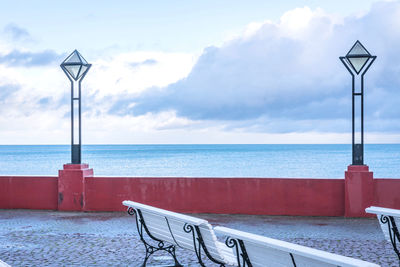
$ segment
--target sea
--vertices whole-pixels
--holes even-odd
[[[344,172],[351,163],[351,145],[347,144],[301,144],[297,145],[289,144],[262,144],[258,145],[234,144],[211,144],[209,145],[83,145],[82,150],[82,162],[87,163],[94,169],[95,176],[136,177],[252,177],[279,178],[344,178]],[[43,175],[56,176],[63,165],[70,162],[70,145],[1,145],[0,150],[0,175]],[[374,173],[374,178],[400,178],[400,144],[366,144],[365,149],[364,161]]]

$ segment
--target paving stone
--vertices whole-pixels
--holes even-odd
[[[143,260],[145,250],[136,231],[136,226],[133,217],[126,214],[117,212],[101,213],[85,213],[23,210],[0,210],[0,259],[15,267],[24,266],[140,266]],[[384,238],[376,219],[350,219],[334,217],[259,216],[238,215],[197,214],[193,216],[208,219],[213,226],[219,225],[234,228],[323,250],[380,264],[382,266],[398,266],[398,260],[390,244]],[[189,251],[177,248],[176,254],[180,262],[185,266],[199,266],[195,254]],[[174,262],[166,257],[165,253],[155,253],[148,262],[148,266],[159,266]],[[206,266],[218,266],[208,260],[204,259]]]

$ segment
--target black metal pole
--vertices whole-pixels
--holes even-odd
[[[71,82],[71,163],[74,164],[75,164],[75,158],[74,139],[74,84],[72,80]]]
[[[352,138],[353,156],[352,165],[363,165],[364,163],[363,155],[364,147],[364,128],[363,123],[364,125],[364,121],[363,117],[364,115],[363,108],[364,110],[363,101],[363,92],[362,77],[361,80],[361,85],[360,92],[355,92],[355,76],[353,76],[353,89],[352,114],[353,112],[352,119]],[[356,143],[355,136],[356,131],[355,126],[356,122],[355,113],[356,108],[359,109],[360,111],[360,143]],[[356,97],[360,97],[360,102],[359,106],[356,107],[356,103],[355,99]]]
[[[362,74],[361,76],[361,114],[361,145],[360,143],[361,149],[361,160],[360,165],[364,165],[364,79]]]
[[[355,139],[355,77],[356,76],[352,75],[352,165],[355,165],[356,160]]]
[[[71,163],[74,164],[81,164],[81,110],[80,89],[80,82],[79,80],[78,87],[78,96],[74,96],[74,84],[72,83],[73,84],[72,88],[71,107],[71,119],[72,117],[71,126]],[[78,128],[78,135],[75,134],[76,128]],[[77,115],[78,121],[78,122],[74,121]],[[78,114],[74,114],[76,110],[78,111]],[[76,105],[78,105],[77,109],[76,108]],[[76,136],[78,140],[74,140],[76,139]]]

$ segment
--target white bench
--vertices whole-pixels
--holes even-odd
[[[371,206],[365,210],[367,213],[376,214],[385,238],[392,244],[393,248],[399,259],[399,267],[400,265],[400,255],[399,248],[397,246],[400,242],[400,210],[386,208]]]
[[[298,267],[302,266],[306,267],[327,266],[358,266],[362,267],[373,266],[380,266],[375,264],[356,259],[334,254],[319,250],[270,238],[224,227],[215,227],[214,229],[217,234],[221,234],[227,236],[226,243],[227,247],[233,248],[239,266],[259,267],[276,266],[293,266]]]
[[[202,252],[213,262],[222,267],[226,265],[232,265],[237,266],[236,258],[231,248],[226,247],[224,243],[218,241],[210,224],[205,220],[161,209],[131,201],[123,201],[123,205],[127,206],[129,215],[135,215],[138,232],[141,240],[144,243],[146,250],[145,258],[142,266],[145,266],[149,258],[154,252],[161,251],[166,251],[172,256],[175,262],[175,266],[182,266],[177,260],[175,252],[176,247],[187,249],[195,252],[201,266],[205,266],[202,260]],[[158,244],[152,246],[145,238],[144,233]]]

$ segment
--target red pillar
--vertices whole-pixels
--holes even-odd
[[[85,206],[85,177],[93,177],[93,169],[89,169],[89,164],[65,164],[63,170],[59,170],[58,185],[58,210],[65,211],[83,211]]]
[[[366,165],[349,165],[348,169],[345,173],[345,217],[372,217],[364,212],[366,208],[372,205],[374,196],[373,181],[373,172],[369,171],[369,167]]]

